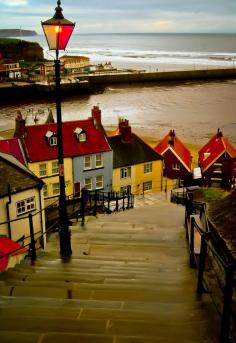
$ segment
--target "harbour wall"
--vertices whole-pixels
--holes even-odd
[[[133,83],[154,83],[173,82],[200,81],[207,82],[213,80],[234,79],[236,78],[236,68],[230,69],[212,69],[196,70],[176,71],[154,72],[139,72],[127,73],[107,74],[78,76],[78,82],[61,83],[61,95],[66,96],[84,94],[90,94],[103,91],[106,86],[110,84]],[[40,84],[34,83],[21,85],[19,82],[11,82],[8,86],[4,87],[0,85],[0,102],[11,101],[28,98],[29,99],[35,99],[45,97],[55,97],[55,89],[54,84]]]

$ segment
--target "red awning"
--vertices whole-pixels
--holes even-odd
[[[0,264],[0,271],[4,271],[6,268],[7,267],[10,255],[15,255],[23,253],[27,251],[27,249],[23,247],[18,243],[8,238],[2,237],[0,237]],[[5,256],[7,254],[9,254],[9,256]]]

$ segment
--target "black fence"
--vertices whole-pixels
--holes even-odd
[[[236,342],[236,304],[235,300],[236,290],[236,262],[226,245],[214,226],[210,221],[207,214],[206,204],[194,201],[186,196],[185,215],[186,235],[189,245],[189,256],[190,266],[197,269],[198,275],[196,289],[197,293],[201,295],[206,292],[210,294],[214,303],[221,322],[219,337],[219,343],[229,343]]]
[[[85,222],[85,216],[95,216],[99,213],[105,213],[110,214],[113,212],[124,211],[134,207],[134,194],[129,193],[94,191],[88,191],[83,189],[80,193],[66,197],[66,203],[67,211],[69,220],[75,218],[81,221],[81,225],[83,226]],[[59,204],[57,199],[50,205],[41,210],[13,220],[0,223],[0,225],[3,225],[18,221],[20,226],[21,220],[26,220],[28,223],[29,234],[22,236],[17,242],[22,246],[20,248],[15,250],[10,253],[0,255],[1,258],[12,255],[16,253],[23,248],[26,248],[28,251],[27,255],[31,258],[31,264],[33,264],[37,256],[37,249],[43,248],[44,234],[47,240],[51,234],[59,230]],[[34,217],[42,213],[45,212],[46,229],[44,233],[40,232],[35,232],[34,227]]]

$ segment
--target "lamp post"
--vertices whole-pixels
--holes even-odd
[[[62,1],[58,0],[54,15],[52,18],[42,22],[43,30],[50,50],[55,50],[56,54],[56,58],[54,62],[55,72],[55,93],[56,103],[57,125],[57,133],[58,155],[59,179],[60,190],[59,197],[59,226],[60,248],[60,253],[63,258],[69,257],[72,253],[71,246],[71,233],[69,229],[68,215],[67,215],[65,191],[64,162],[63,141],[61,106],[61,99],[60,92],[61,88],[60,83],[60,68],[59,51],[65,49],[75,26],[75,24],[64,18],[62,13],[61,2]]]

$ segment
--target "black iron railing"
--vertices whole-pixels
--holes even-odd
[[[234,311],[235,303],[233,293],[236,292],[236,261],[227,248],[224,242],[208,218],[206,204],[194,201],[187,196],[186,198],[185,211],[186,236],[189,244],[189,256],[190,266],[197,269],[198,273],[196,292],[201,295],[205,292],[209,292],[216,307],[217,311],[220,316],[221,326],[220,330],[219,343],[225,343],[236,342],[236,320]]]

